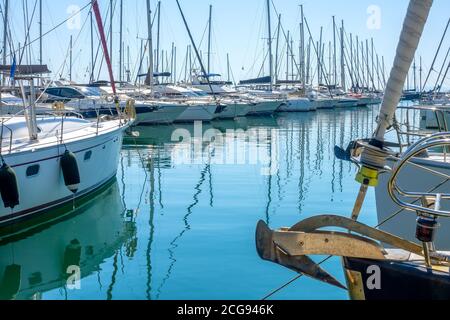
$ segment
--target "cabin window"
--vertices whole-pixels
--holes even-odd
[[[27,177],[33,177],[37,175],[38,175],[38,174],[40,170],[40,165],[35,165],[28,167],[26,173]]]
[[[84,161],[89,161],[91,159],[92,155],[92,151],[89,151],[85,153],[84,157]]]

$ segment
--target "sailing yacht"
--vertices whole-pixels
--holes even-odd
[[[103,29],[103,25],[97,1],[92,1],[92,8],[95,14],[114,94],[113,99],[116,103],[117,117],[113,118],[98,116],[95,122],[76,117],[69,116],[64,110],[60,110],[58,115],[47,117],[37,117],[36,112],[36,101],[39,100],[35,88],[35,80],[40,73],[40,68],[30,66],[17,68],[16,73],[12,72],[14,82],[19,84],[24,104],[24,116],[1,117],[0,134],[0,193],[2,200],[0,207],[0,226],[12,225],[35,216],[45,215],[50,210],[84,197],[108,183],[116,176],[124,131],[134,122],[133,101],[127,103],[127,114],[122,113],[114,85],[114,78]],[[26,95],[24,83],[28,83],[28,92]],[[15,66],[8,66],[7,70],[14,70]]]

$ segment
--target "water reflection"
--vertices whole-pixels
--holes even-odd
[[[100,271],[100,265],[104,260],[116,255],[118,249],[124,246],[130,255],[133,250],[133,244],[131,240],[137,228],[132,222],[124,221],[123,216],[124,211],[117,183],[116,182],[100,194],[89,201],[80,208],[64,217],[62,221],[40,226],[38,230],[15,236],[9,240],[4,238],[0,245],[0,299],[39,299],[43,293],[61,287],[67,297],[67,283],[72,274],[69,270],[79,268],[81,279]]]

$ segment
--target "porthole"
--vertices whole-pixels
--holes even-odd
[[[28,167],[26,171],[27,178],[28,177],[32,177],[38,175],[40,170],[40,165],[34,165],[29,167]]]
[[[92,151],[89,151],[85,153],[84,157],[84,161],[89,161],[91,159],[92,155]]]

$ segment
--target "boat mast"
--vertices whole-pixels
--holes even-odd
[[[227,53],[227,82],[230,83],[230,66],[229,53]]]
[[[42,2],[42,0],[39,0],[39,41],[39,62],[41,66],[43,63],[43,36],[42,38],[43,32],[43,27],[42,29],[43,21]]]
[[[346,87],[345,70],[345,54],[344,31],[344,22],[342,19],[341,31],[340,29],[341,33],[341,85],[344,91],[346,91]]]
[[[306,65],[306,82],[309,86],[310,82],[310,72],[311,54],[311,38],[309,38],[307,50]]]
[[[422,65],[422,56],[420,56],[419,67],[419,87],[420,93],[424,92],[422,90],[422,74],[423,70]]]
[[[333,44],[334,48],[333,55],[333,67],[334,73],[333,78],[335,87],[337,84],[337,54],[336,35],[336,27],[335,16],[332,17],[333,21]]]
[[[207,68],[208,76],[211,72],[211,68],[210,70],[211,64],[211,44],[212,26],[212,5],[210,5],[209,10],[209,20],[208,24],[209,28],[208,35],[208,55]]]
[[[269,59],[270,79],[270,91],[273,91],[273,64],[272,45],[272,39],[271,20],[270,0],[267,0],[267,8],[268,28],[268,39],[269,55]]]
[[[352,79],[354,79],[354,69],[353,52],[353,35],[354,34],[350,33],[350,75]],[[355,83],[353,80],[352,86],[352,91],[354,92]]]
[[[73,56],[73,37],[71,34],[70,38],[69,51],[70,58],[69,65],[69,78],[70,82],[72,82],[72,78]]]
[[[120,45],[120,49],[119,56],[120,54],[119,63],[119,82],[121,83],[123,80],[123,55],[124,57],[123,51],[124,47],[123,49],[123,0],[120,0],[120,37],[119,35],[120,41],[119,40]]]
[[[93,20],[93,14],[91,9],[90,14],[90,25],[91,31],[90,29],[91,36],[90,34],[91,40],[91,68],[90,83],[93,83],[94,81],[94,39]]]
[[[154,76],[153,71],[154,73],[153,58],[153,45],[152,30],[151,11],[151,7],[150,0],[146,0],[147,10],[147,23],[148,31],[149,53],[149,68],[145,84],[151,86],[149,87],[153,88],[154,82]]]
[[[160,30],[161,12],[161,1],[158,1],[158,4],[157,8],[158,12],[157,21],[157,40],[156,59],[156,72],[159,73],[160,59]]]
[[[289,62],[290,58],[289,56],[290,38],[290,33],[289,29],[287,33],[286,46],[286,84],[289,80]]]
[[[8,39],[8,29],[9,9],[9,0],[5,0],[4,5],[4,21],[3,48],[3,65],[7,65],[7,51],[8,45],[7,47]],[[3,76],[3,87],[6,83],[6,78],[7,77]]]
[[[323,59],[323,44],[322,46],[323,40],[323,27],[321,27],[320,32],[320,38],[318,46],[318,70],[319,88],[322,83],[322,79],[323,73],[322,75],[323,65],[322,67]]]
[[[281,14],[279,14],[278,19],[277,33],[276,44],[275,63],[275,76],[274,74],[275,79],[274,83],[277,84],[279,79],[278,80],[279,72],[279,42],[280,38],[281,22]]]
[[[300,6],[301,10],[301,18],[300,31],[301,37],[300,42],[301,50],[300,54],[301,66],[301,79],[303,87],[304,92],[306,92],[306,71],[305,46],[305,42],[304,21],[304,16],[303,5]]]

